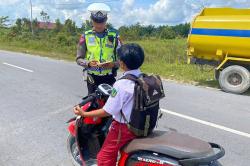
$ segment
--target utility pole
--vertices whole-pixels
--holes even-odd
[[[31,26],[32,36],[34,36],[33,24],[33,20],[32,9],[32,1],[30,0],[30,22]]]

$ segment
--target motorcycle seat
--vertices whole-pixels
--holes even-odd
[[[123,148],[123,151],[127,153],[131,153],[137,151],[149,151],[167,155],[167,156],[179,159],[187,159],[203,157],[214,153],[212,148],[211,147],[208,143],[196,138],[192,137],[188,135],[179,133],[174,131],[154,131],[152,134],[145,138],[137,138],[133,140]]]

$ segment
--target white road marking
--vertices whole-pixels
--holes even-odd
[[[243,132],[233,129],[220,125],[213,123],[202,120],[185,115],[171,111],[165,109],[161,109],[161,111],[166,113],[169,114],[192,121],[205,125],[219,129],[235,134],[241,136],[245,137],[250,138],[250,134],[249,133]]]
[[[34,71],[20,67],[15,65],[4,62],[3,64],[9,66],[23,70],[29,72],[34,72]]]

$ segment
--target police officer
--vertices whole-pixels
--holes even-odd
[[[83,66],[87,72],[87,85],[89,94],[93,93],[100,84],[105,83],[111,85],[115,82],[115,78],[118,67],[119,69],[119,64],[117,60],[116,50],[120,47],[120,43],[119,36],[117,31],[113,29],[106,29],[107,15],[110,11],[110,7],[105,4],[101,3],[94,3],[89,6],[88,10],[91,14],[91,20],[93,25],[93,29],[89,30],[82,34],[78,45],[76,61],[78,65]]]

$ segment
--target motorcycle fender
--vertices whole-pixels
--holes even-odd
[[[72,136],[76,137],[75,123],[75,121],[73,121],[69,123],[68,130]]]
[[[129,156],[129,154],[123,151],[120,152],[121,156],[118,162],[118,166],[125,166],[127,160]]]

